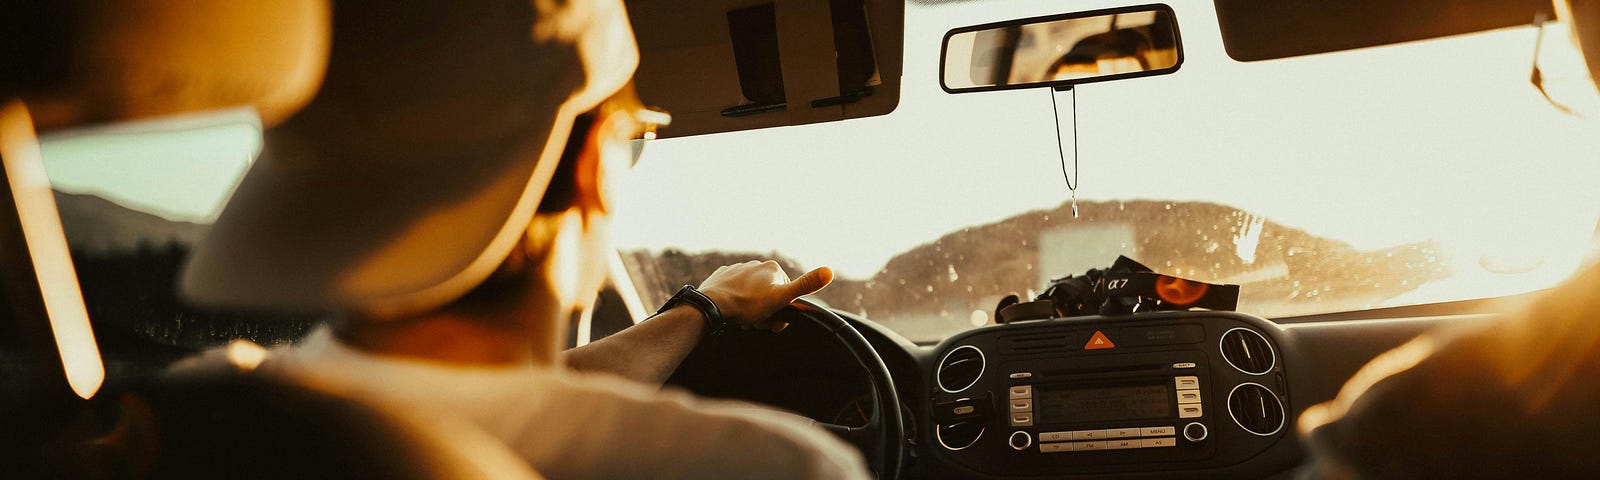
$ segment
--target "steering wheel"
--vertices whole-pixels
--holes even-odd
[[[897,480],[903,462],[905,437],[901,404],[890,374],[882,359],[861,333],[838,315],[830,310],[805,299],[797,299],[789,308],[821,327],[850,352],[869,377],[872,392],[873,406],[868,423],[860,428],[820,422],[816,424],[866,452],[870,466],[877,472],[880,480]]]

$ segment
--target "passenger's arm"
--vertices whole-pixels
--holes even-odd
[[[703,337],[706,323],[701,311],[687,305],[679,305],[613,335],[565,352],[565,363],[574,370],[615,374],[632,380],[658,385],[664,382]],[[791,281],[775,261],[745,263],[721,267],[703,282],[698,289],[713,301],[731,327],[781,330],[787,325],[770,319],[772,315],[799,297],[816,292],[832,281],[832,271],[824,267],[813,270]]]

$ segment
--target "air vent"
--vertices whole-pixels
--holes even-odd
[[[940,361],[936,375],[937,382],[941,390],[947,393],[956,393],[966,390],[976,383],[983,373],[985,366],[985,359],[983,353],[975,347],[968,345],[963,345],[952,350]]]
[[[1228,396],[1228,407],[1230,415],[1236,424],[1250,433],[1261,436],[1269,436],[1275,434],[1282,428],[1285,418],[1283,406],[1277,395],[1262,385],[1253,383],[1245,383],[1235,387]]]
[[[1000,337],[998,341],[999,352],[1003,355],[1010,354],[1024,354],[1054,352],[1073,349],[1074,346],[1081,347],[1081,340],[1078,345],[1073,345],[1065,331],[1057,331],[1026,335],[1012,335]]]
[[[1260,375],[1270,372],[1275,365],[1275,352],[1266,338],[1256,331],[1244,328],[1234,328],[1224,333],[1220,341],[1220,348],[1223,358],[1232,366],[1239,371],[1253,375]]]
[[[957,422],[950,425],[939,425],[936,429],[936,439],[943,448],[953,451],[963,450],[975,444],[986,430],[981,424],[974,422]]]

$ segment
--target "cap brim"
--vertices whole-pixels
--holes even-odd
[[[540,65],[548,69],[582,69],[582,88],[552,91],[543,117],[524,119],[518,137],[435,158],[354,159],[328,154],[330,148],[276,132],[269,134],[264,154],[246,174],[221,215],[189,259],[179,283],[181,292],[190,300],[204,305],[281,310],[344,310],[382,317],[426,311],[454,300],[486,279],[503,261],[527,227],[554,172],[573,118],[624,86],[637,64],[637,51],[620,2],[568,2],[582,12],[564,12],[559,22],[541,18],[533,33],[536,41],[566,46],[569,64]],[[363,125],[348,125],[354,135]]]

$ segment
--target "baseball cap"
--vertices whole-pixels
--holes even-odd
[[[573,119],[626,85],[638,63],[638,51],[620,1],[434,2],[335,1],[330,56],[322,88],[304,109],[267,133],[263,151],[186,264],[178,286],[187,299],[204,306],[301,311],[338,310],[381,318],[426,311],[454,300],[486,279],[508,255],[530,222],[556,168]]]

